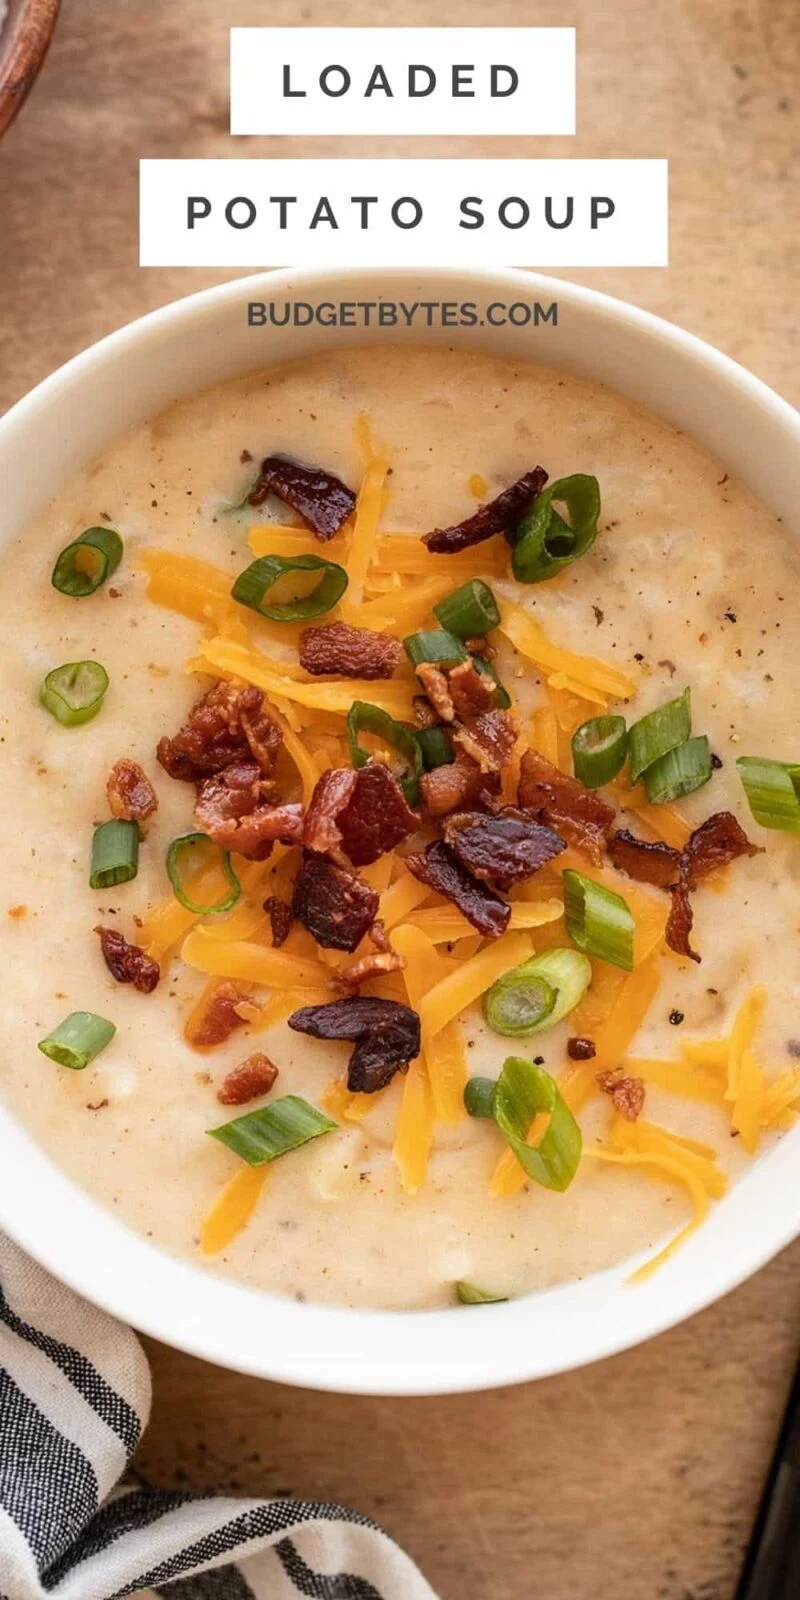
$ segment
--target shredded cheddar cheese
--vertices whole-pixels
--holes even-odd
[[[466,1054],[461,1025],[453,1019],[441,1030],[424,1042],[423,1053],[435,1114],[445,1122],[457,1122],[465,1116],[463,1093],[467,1075]],[[392,944],[406,962],[403,978],[409,1005],[419,1012],[425,996],[437,982],[441,982],[445,970],[431,938],[417,927],[400,925],[393,933]]]
[[[253,1212],[269,1175],[269,1163],[260,1167],[242,1166],[224,1187],[202,1223],[200,1240],[201,1250],[204,1255],[216,1254],[223,1250],[245,1226]]]
[[[434,945],[453,942],[473,935],[474,931],[466,917],[455,906],[449,905],[437,906],[411,912],[406,919],[410,926],[425,933]],[[564,903],[554,897],[541,902],[513,902],[507,931],[518,931],[536,928],[561,918]]]
[[[552,643],[539,623],[519,606],[511,602],[502,602],[500,628],[512,644],[548,677],[552,674],[564,674],[572,689],[586,698],[597,695],[626,699],[635,693],[636,681],[632,676],[615,667],[590,657],[581,656],[565,650]]]
[[[735,1102],[739,1091],[739,1078],[744,1052],[749,1049],[761,1020],[766,1000],[766,989],[761,984],[753,988],[737,1012],[730,1037],[727,1067],[727,1084],[725,1098]]]
[[[524,933],[507,933],[464,963],[428,991],[420,1005],[420,1017],[424,1044],[464,1011],[489,988],[494,981],[531,954],[531,939]]]
[[[404,1080],[400,1110],[392,1153],[403,1189],[410,1194],[416,1193],[424,1182],[432,1143],[433,1123],[433,1101],[423,1055],[410,1064]]]
[[[228,944],[211,938],[205,929],[196,926],[185,938],[180,955],[188,965],[215,976],[263,985],[273,988],[325,987],[328,971],[321,961],[297,957],[284,947],[280,949],[245,941]]]
[[[218,637],[201,642],[199,662],[201,671],[217,676],[232,676],[254,684],[263,690],[271,700],[276,695],[305,707],[334,712],[345,717],[356,699],[365,699],[385,710],[397,720],[410,720],[413,714],[413,684],[399,680],[386,680],[330,679],[301,682],[284,675],[282,662],[281,670],[258,651],[245,648],[232,641]]]
[[[570,1063],[560,1082],[562,1095],[573,1113],[577,1113],[597,1089],[596,1074],[615,1068],[624,1057],[649,1009],[660,982],[658,953],[652,955],[630,974],[624,975],[622,982],[615,985],[612,1002],[604,1019],[593,1033],[596,1050],[594,1058],[584,1063]],[[579,1017],[584,1003],[574,1013],[573,1025],[577,1033],[584,1031]]]

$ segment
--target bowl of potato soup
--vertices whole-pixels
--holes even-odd
[[[800,1230],[800,1032],[796,959],[800,877],[800,750],[790,711],[800,692],[793,605],[800,583],[800,417],[759,381],[704,343],[630,306],[568,284],[517,271],[278,271],[206,291],[145,317],[72,360],[0,420],[3,701],[0,770],[6,833],[0,927],[4,1052],[0,1080],[0,1227],[72,1288],[151,1335],[218,1364],[285,1382],[348,1392],[429,1393],[483,1388],[554,1373],[619,1351],[696,1312],[761,1266]],[[406,307],[402,316],[364,316],[362,302]],[[444,319],[412,312],[427,301],[456,308]]]

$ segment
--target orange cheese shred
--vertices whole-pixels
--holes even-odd
[[[203,1221],[200,1234],[200,1247],[204,1255],[216,1254],[223,1250],[244,1227],[251,1217],[269,1175],[269,1163],[257,1168],[245,1165],[226,1184]]]
[[[189,965],[215,976],[263,985],[272,988],[325,987],[329,971],[321,961],[303,958],[288,952],[285,947],[277,950],[265,945],[244,941],[225,943],[209,937],[207,930],[196,926],[185,938],[181,951],[182,959]]]
[[[526,959],[531,953],[531,938],[523,932],[511,932],[494,941],[431,988],[422,1000],[419,1011],[422,1027],[423,1043],[437,1034],[464,1011],[489,988],[495,980]]]
[[[510,602],[502,602],[500,627],[512,645],[535,664],[545,675],[564,674],[572,690],[587,698],[597,695],[625,699],[629,698],[636,692],[636,679],[612,665],[567,651],[552,643],[539,623],[519,606]]]
[[[411,1064],[405,1076],[400,1110],[392,1153],[404,1191],[410,1194],[416,1193],[424,1182],[432,1143],[433,1125],[433,1101],[423,1056],[419,1056]]]
[[[441,1030],[424,1042],[423,1052],[435,1115],[446,1122],[457,1122],[465,1116],[463,1093],[467,1075],[466,1053],[462,1030],[459,1022],[453,1019]],[[407,962],[402,974],[409,1005],[418,1012],[425,996],[436,983],[441,981],[445,969],[431,939],[421,929],[406,924],[395,928],[392,937],[392,945]]]
[[[744,1052],[750,1047],[762,1017],[766,999],[766,988],[762,985],[755,985],[740,1007],[736,1015],[730,1037],[727,1073],[726,1099],[735,1102],[738,1094],[740,1074]]]
[[[562,1095],[575,1115],[597,1089],[596,1074],[613,1069],[623,1060],[656,994],[660,981],[659,956],[655,953],[629,974],[623,974],[623,982],[615,984],[613,1001],[607,1014],[590,1036],[594,1038],[596,1054],[589,1062],[570,1063],[559,1084]],[[579,1017],[583,1004],[574,1013],[573,1027],[576,1033],[584,1032]]]
[[[300,705],[346,716],[355,700],[363,699],[381,707],[397,720],[411,720],[413,713],[413,686],[410,681],[394,680],[370,681],[354,679],[332,679],[303,682],[284,675],[282,662],[278,672],[276,664],[255,650],[246,648],[235,642],[218,637],[200,642],[199,670],[219,676],[233,676],[254,684],[263,689],[270,699],[277,696]]]

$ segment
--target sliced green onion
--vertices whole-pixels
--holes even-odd
[[[90,874],[90,888],[103,889],[135,879],[138,869],[139,831],[137,822],[124,819],[112,819],[96,827],[93,837]]]
[[[294,1095],[287,1095],[272,1102],[267,1106],[233,1119],[207,1132],[233,1151],[252,1167],[265,1165],[321,1135],[337,1129],[337,1124],[303,1099]]]
[[[443,666],[453,666],[468,659],[468,654],[461,640],[445,629],[418,632],[406,637],[403,642],[406,655],[415,668],[425,664],[435,664]]]
[[[182,875],[182,863],[187,853],[209,845],[215,851],[219,849],[203,832],[193,832],[179,836],[171,842],[167,852],[166,862],[167,872],[175,897],[184,908],[199,915],[207,915],[229,911],[237,904],[241,893],[241,884],[231,864],[230,851],[219,850],[221,865],[231,891],[215,904],[199,904],[191,899],[184,885]]]
[[[485,1018],[492,1031],[508,1037],[528,1037],[556,1025],[575,1008],[587,990],[592,978],[591,964],[586,956],[575,950],[564,948],[547,951],[515,967],[494,983],[485,994],[483,1004]]]
[[[567,932],[581,951],[629,971],[633,969],[634,919],[629,907],[623,898],[575,870],[570,869],[563,872],[564,908]]]
[[[512,531],[513,546],[512,569],[518,581],[526,583],[540,582],[551,577],[587,552],[595,540],[601,507],[598,481],[593,475],[573,474],[551,484],[537,496],[529,510]],[[570,521],[566,521],[555,508],[555,501],[566,506]]]
[[[72,1070],[82,1070],[103,1050],[116,1033],[115,1024],[91,1012],[75,1012],[70,1014],[44,1039],[38,1043],[39,1050],[52,1060]]]
[[[218,508],[218,515],[227,516],[231,516],[246,509],[250,504],[251,496],[258,484],[260,477],[260,470],[251,481],[243,497],[239,502],[233,503],[223,503]]]
[[[497,706],[502,709],[507,709],[511,704],[511,697],[500,679],[492,662],[487,658],[478,654],[473,654],[472,660],[478,672],[482,675],[491,678],[495,686]]]
[[[654,804],[666,803],[692,792],[708,782],[712,774],[711,752],[708,739],[705,735],[688,739],[647,768],[644,774],[644,781],[649,801]]]
[[[630,727],[628,738],[631,782],[636,782],[645,770],[662,757],[689,738],[691,731],[691,714],[690,691],[688,686],[680,696],[666,703],[640,719]]]
[[[461,1304],[472,1305],[507,1303],[508,1297],[491,1293],[462,1280],[455,1283],[455,1287],[458,1300]]]
[[[493,1114],[494,1093],[496,1080],[489,1078],[477,1076],[468,1079],[464,1089],[464,1105],[469,1115],[475,1118],[491,1118]]]
[[[67,663],[54,669],[46,676],[40,691],[40,703],[64,726],[76,726],[92,719],[100,709],[109,685],[108,673],[99,662],[90,660],[74,663]]]
[[[582,1153],[582,1136],[578,1126],[551,1076],[528,1059],[513,1056],[506,1059],[495,1088],[493,1114],[496,1124],[528,1176],[547,1188],[562,1192],[568,1188],[576,1173]],[[527,1142],[534,1119],[542,1112],[549,1114],[549,1121],[540,1142],[534,1147]]]
[[[759,824],[767,828],[800,833],[800,764],[787,763],[760,757],[739,757],[736,763],[752,815]]]
[[[265,617],[276,622],[291,622],[315,618],[331,610],[338,602],[348,586],[348,575],[342,566],[311,554],[294,557],[264,556],[255,561],[236,579],[231,592],[234,599]],[[289,572],[320,572],[322,576],[316,587],[310,592],[284,603],[268,604],[268,593],[278,580]]]
[[[416,730],[414,736],[419,748],[424,769],[429,771],[441,765],[452,764],[455,759],[451,741],[443,727],[435,727]]]
[[[419,797],[419,779],[422,769],[422,753],[413,730],[407,725],[392,718],[384,709],[367,702],[355,700],[347,716],[348,740],[352,765],[356,768],[362,768],[372,759],[359,743],[359,733],[366,732],[378,737],[401,756],[406,764],[404,774],[398,777],[409,804],[415,805]]]
[[[451,593],[433,607],[433,613],[444,628],[460,639],[465,640],[472,637],[483,636],[500,624],[500,614],[495,597],[490,587],[480,579],[472,579]]]
[[[622,716],[613,715],[595,717],[588,720],[577,729],[572,738],[573,765],[575,777],[589,789],[598,788],[611,781],[621,770],[627,754],[628,738],[625,720]]]
[[[91,527],[61,551],[54,566],[51,580],[54,587],[61,593],[71,597],[84,597],[92,593],[110,577],[119,565],[123,552],[123,541],[115,530],[105,527]]]

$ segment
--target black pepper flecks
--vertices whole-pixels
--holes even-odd
[[[677,1026],[683,1023],[684,1019],[684,1013],[674,1008],[669,1015],[669,1023],[674,1026]]]

